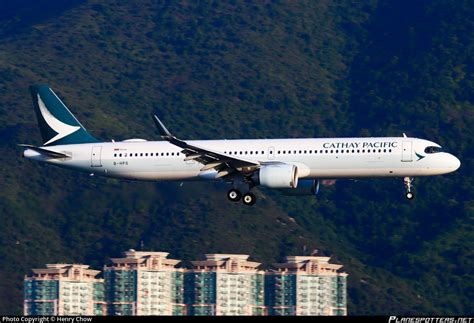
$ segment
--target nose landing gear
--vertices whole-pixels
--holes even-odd
[[[406,197],[408,200],[412,200],[414,198],[414,194],[411,190],[412,188],[412,184],[413,178],[408,177],[404,177],[404,183],[406,190]]]

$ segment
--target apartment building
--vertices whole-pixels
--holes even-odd
[[[315,315],[347,315],[347,274],[341,271],[342,265],[329,263],[331,257],[301,256],[287,256],[284,263],[274,263],[272,269],[262,271],[260,263],[249,260],[249,255],[239,254],[206,254],[203,260],[192,261],[189,269],[179,268],[180,260],[169,259],[167,252],[136,251],[132,249],[124,252],[124,257],[110,259],[111,264],[104,266],[103,279],[97,278],[101,271],[89,269],[88,265],[68,264],[48,264],[45,268],[32,270],[33,274],[24,278],[24,315],[188,315],[225,316],[236,315],[281,315],[286,316]]]
[[[330,257],[300,256],[288,256],[285,263],[277,263],[273,264],[274,269],[266,272],[265,281],[265,287],[266,303],[268,315],[347,315],[347,298],[346,294],[347,274],[339,271],[343,265],[329,264]]]
[[[264,298],[264,272],[259,269],[260,263],[248,261],[249,255],[233,254],[205,254],[205,260],[199,261],[192,261],[193,268],[186,271],[185,276],[185,301],[188,307],[188,315],[265,315]]]
[[[24,277],[24,315],[106,315],[106,304],[104,290],[104,283],[103,279],[95,278],[101,271],[89,269],[89,266],[78,264],[47,264],[46,268],[32,269],[32,275]]]
[[[177,268],[180,261],[173,259],[167,259],[168,253],[164,252],[154,252],[136,251],[132,249],[124,253],[124,258],[111,258],[112,265],[104,267],[104,274],[108,304],[108,315],[186,315],[186,308],[184,303],[183,276],[183,269]]]

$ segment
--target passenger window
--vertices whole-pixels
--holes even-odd
[[[166,156],[169,156],[169,153],[167,151]]]
[[[117,157],[117,154],[114,154],[114,157]]]

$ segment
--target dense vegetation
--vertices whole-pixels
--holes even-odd
[[[123,250],[135,248],[169,251],[173,257],[190,261],[207,252],[246,253],[265,263],[277,262],[285,255],[304,254],[315,249],[343,264],[349,275],[349,314],[417,313],[422,314],[474,314],[473,239],[474,220],[473,145],[474,101],[474,4],[469,1],[440,0],[424,1],[391,0],[354,3],[343,1],[148,1],[51,1],[12,1],[0,8],[0,313],[21,313],[22,278],[31,268],[53,262],[83,262],[98,268],[110,257],[118,257]],[[96,178],[23,160],[17,143],[42,144],[28,92],[28,85],[43,82],[53,87],[88,130],[101,139],[157,138],[149,112],[158,111],[173,132],[186,139],[339,136],[363,136],[410,135],[428,138],[445,146],[462,160],[462,168],[452,175],[416,179],[416,201],[404,201],[402,180],[337,181],[335,185],[323,186],[318,198],[288,198],[269,191],[259,191],[259,203],[252,208],[227,203],[224,184],[138,183]]]

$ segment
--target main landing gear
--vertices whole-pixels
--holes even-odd
[[[256,201],[256,197],[253,193],[249,192],[243,195],[242,194],[238,189],[233,188],[228,191],[227,196],[230,201],[236,202],[240,200],[241,199],[244,204],[249,206],[254,205]]]
[[[414,197],[414,193],[410,190],[412,190],[412,184],[413,178],[408,177],[404,177],[404,183],[406,190],[406,197],[408,200],[412,200]]]

